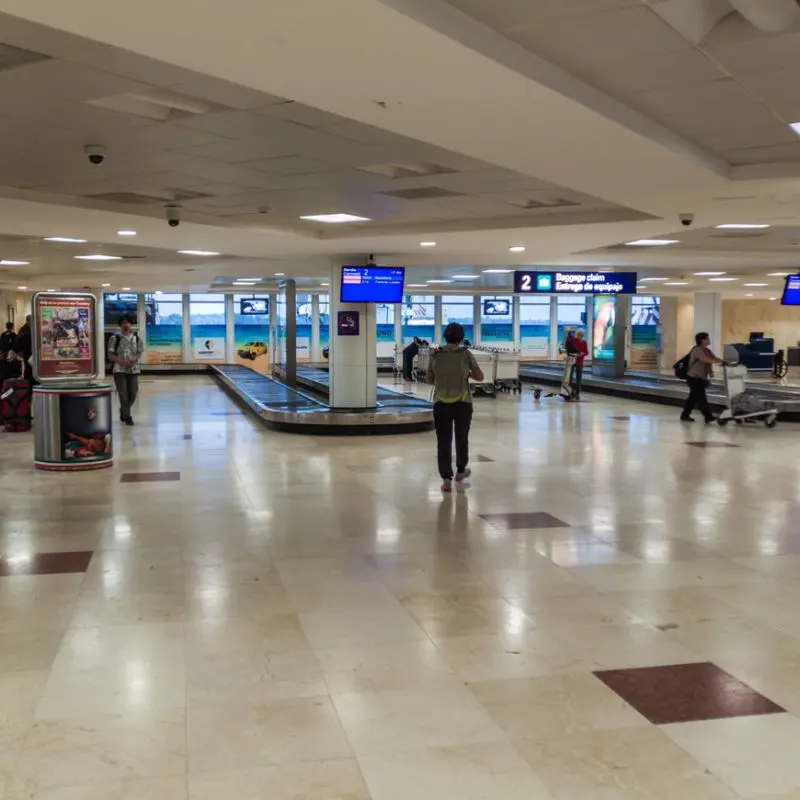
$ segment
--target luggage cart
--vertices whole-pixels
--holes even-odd
[[[761,419],[768,428],[773,428],[777,421],[778,409],[773,406],[768,406],[758,396],[746,392],[745,379],[747,368],[739,364],[732,365],[724,364],[723,372],[727,403],[727,407],[722,412],[717,420],[718,425],[725,426],[732,420],[739,424],[746,421],[753,422]]]
[[[521,392],[520,367],[520,354],[514,351],[500,350],[496,354],[497,359],[495,381],[496,390],[516,394]]]
[[[557,390],[545,393],[545,390],[539,386],[534,387],[533,391],[534,399],[539,400],[543,394],[547,398],[558,396],[566,402],[571,402],[574,398],[571,383],[572,372],[577,360],[577,355],[570,354],[565,356],[564,371],[561,384]]]
[[[498,353],[479,348],[474,348],[470,350],[484,375],[483,381],[476,381],[470,378],[470,385],[473,395],[479,393],[496,398],[497,388]]]
[[[426,378],[430,362],[430,358],[432,350],[430,347],[420,347],[417,355],[414,359],[412,373],[414,380],[424,382]]]
[[[404,380],[403,369],[403,361],[402,348],[395,345],[394,349],[393,366],[394,383],[402,382]]]

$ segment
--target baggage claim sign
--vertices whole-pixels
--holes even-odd
[[[613,273],[593,272],[514,271],[514,293],[519,294],[596,294],[611,295],[636,294],[637,272],[617,272]]]

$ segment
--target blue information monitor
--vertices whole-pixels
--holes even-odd
[[[800,274],[791,274],[786,277],[786,281],[782,299],[782,305],[792,306],[796,306],[800,305]]]
[[[519,294],[578,294],[587,295],[596,294],[613,295],[636,294],[637,273],[633,272],[581,272],[571,271],[567,272],[547,271],[514,271],[514,293]]]
[[[342,266],[341,302],[348,303],[401,303],[403,298],[405,268],[389,267],[378,267],[372,266],[358,267]]]

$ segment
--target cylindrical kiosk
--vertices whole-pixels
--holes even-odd
[[[94,295],[71,293],[38,293],[33,298],[32,363],[34,379],[38,382],[33,391],[34,420],[34,461],[36,468],[55,471],[74,471],[106,468],[113,465],[111,386],[94,383],[98,375],[97,326],[97,304]]]

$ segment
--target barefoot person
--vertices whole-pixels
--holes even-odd
[[[452,491],[453,472],[452,455],[453,438],[455,433],[456,451],[456,468],[455,479],[458,484],[469,477],[469,434],[473,411],[469,377],[480,382],[485,378],[472,353],[463,345],[465,334],[463,327],[459,323],[449,323],[444,332],[445,345],[432,354],[426,382],[435,386],[434,416],[438,450],[438,466],[442,482],[442,490],[446,492]]]

